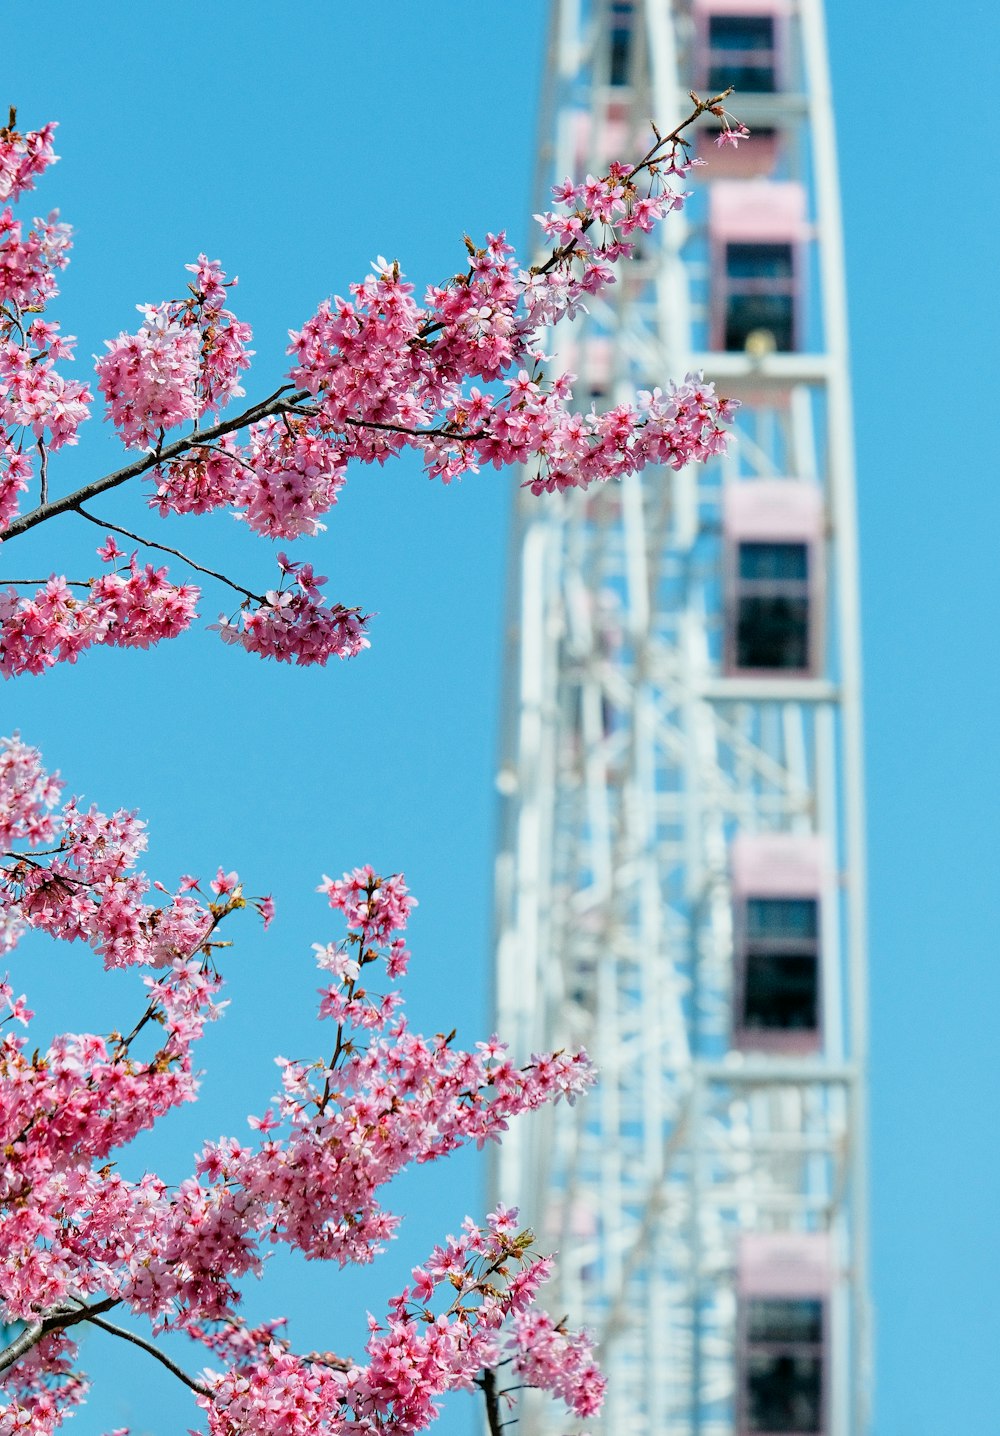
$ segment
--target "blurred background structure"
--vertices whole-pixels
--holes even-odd
[[[730,455],[708,466],[650,473],[603,489],[540,500],[523,490],[511,539],[505,727],[499,782],[504,808],[497,865],[497,1028],[514,1039],[517,1053],[585,1044],[601,1072],[596,1096],[519,1126],[496,1156],[496,1196],[535,1214],[542,1242],[561,1251],[552,1308],[593,1328],[610,1387],[599,1429],[618,1436],[862,1435],[868,1428],[869,1352],[866,1170],[866,964],[857,555],[842,240],[821,0],[553,1],[542,116],[539,208],[551,183],[646,151],[651,115],[666,134],[701,97],[736,87],[733,106],[754,137],[735,148],[713,144],[723,122],[704,116],[691,147],[712,160],[690,203],[583,320],[554,338],[557,365],[579,375],[578,393],[604,408],[693,369],[742,402]],[[559,1412],[539,1401],[524,1418],[530,1432],[561,1431]]]

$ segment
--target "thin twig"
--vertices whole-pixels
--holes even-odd
[[[211,1390],[207,1385],[192,1378],[178,1365],[150,1341],[125,1328],[99,1317],[88,1315],[85,1319],[95,1326],[111,1334],[134,1343],[156,1359],[181,1381],[193,1391],[200,1395],[211,1396]]]
[[[195,570],[220,581],[258,603],[264,603],[264,598],[228,578],[224,575],[199,564],[177,549],[145,538],[107,520],[102,519],[89,513],[79,503],[74,509],[81,517],[102,528],[109,529],[145,546],[173,555]]]
[[[7,309],[6,305],[0,305],[0,316],[12,324],[17,328],[22,344],[24,343],[25,337],[25,330],[21,321],[20,312],[17,305],[14,306],[17,312],[12,312]]]
[[[119,1062],[129,1055],[130,1044],[153,1018],[159,1010],[159,1000],[155,999],[148,1004],[144,1013],[138,1020],[127,1037],[119,1038],[112,1056],[112,1062]]]
[[[719,95],[703,102],[692,94],[695,105],[693,111],[670,132],[663,137],[653,125],[656,142],[630,171],[630,180],[655,162],[664,146],[678,143],[687,144],[681,140],[681,133],[704,113],[710,112],[732,93],[732,86]],[[539,265],[533,266],[531,272],[535,274],[546,274],[557,264],[573,255],[577,249],[577,239],[565,245],[554,248],[546,261]],[[445,327],[443,320],[422,325],[413,342],[421,342]],[[469,283],[474,275],[471,266],[464,275],[457,277],[459,282]],[[593,216],[582,227],[583,234],[594,224]]]
[[[486,430],[464,431],[453,425],[447,424],[429,429],[388,422],[365,419],[344,415],[339,422],[352,428],[396,433],[416,438],[448,438],[464,442],[479,440],[488,436]],[[320,411],[317,407],[300,405],[286,411],[299,417],[310,418],[316,417]]]
[[[10,850],[0,852],[0,858],[9,858],[31,862],[42,856],[61,855],[66,851],[65,845],[52,849],[36,849],[31,854]]]
[[[731,87],[717,96],[705,101],[700,100],[692,93],[695,106],[691,113],[668,134],[661,137],[655,127],[656,141],[635,166],[631,168],[628,177],[630,181],[637,175],[663,158],[662,151],[665,146],[685,142],[680,139],[682,132],[704,113],[713,111],[733,91]],[[543,264],[532,267],[532,274],[541,275],[549,273],[553,267],[573,255],[578,249],[578,236],[567,243],[553,250],[549,257]],[[581,234],[586,233],[595,223],[596,216],[592,214],[581,226]]]
[[[38,861],[34,854],[5,852],[0,856],[12,858],[18,863],[29,865],[45,875],[43,882],[47,880],[56,883],[61,883],[67,886],[71,885],[88,888],[92,885],[85,880],[66,873],[57,873],[50,867]],[[12,877],[10,870],[0,869],[5,877]],[[65,850],[60,849],[51,851],[57,853]],[[53,855],[48,852],[41,855]]]
[[[138,1020],[128,1036],[119,1038],[112,1056],[112,1062],[119,1062],[129,1055],[129,1047],[132,1042],[149,1022],[154,1019],[159,1007],[159,1000],[155,998],[150,1001],[145,1011]],[[225,911],[212,913],[209,927],[196,946],[188,955],[188,960],[196,957],[199,951],[204,950],[223,919]],[[208,954],[210,958],[210,948]]]
[[[230,461],[245,469],[250,473],[256,475],[256,471],[252,465],[242,458],[234,451],[218,445],[198,442],[195,447],[200,450],[204,449],[206,452],[218,454]],[[287,425],[287,411],[282,410],[279,415]]]

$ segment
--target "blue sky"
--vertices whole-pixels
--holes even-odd
[[[872,961],[872,1229],[877,1327],[875,1436],[994,1436],[1000,1427],[997,1205],[998,818],[998,499],[990,424],[999,314],[992,262],[998,201],[982,103],[991,79],[976,59],[996,52],[997,15],[987,4],[868,6],[850,0],[828,7],[850,287],[863,573]],[[404,871],[417,897],[411,1010],[423,1028],[481,1036],[488,1023],[494,768],[509,480],[491,473],[446,491],[405,464],[354,475],[313,554],[338,597],[377,612],[371,653],[325,670],[276,670],[198,633],[149,654],[91,653],[76,667],[0,688],[0,730],[20,729],[88,800],[140,808],[151,826],[150,870],[169,884],[182,872],[238,867],[252,890],[274,889],[280,918],[266,938],[247,920],[231,963],[231,1009],[205,1045],[205,1103],[172,1118],[166,1174],[180,1176],[200,1139],[239,1128],[242,1112],[262,1107],[274,1083],[269,1057],[314,1052],[312,943],[335,936],[315,882],[361,861]],[[241,277],[234,308],[254,325],[258,391],[281,374],[286,330],[365,271],[374,254],[396,255],[419,286],[461,266],[461,235],[507,226],[520,240],[529,206],[544,6],[471,7],[448,0],[278,8],[260,3],[136,7],[113,0],[84,21],[66,0],[39,7],[11,0],[3,8],[8,91],[27,125],[58,118],[60,163],[37,194],[39,211],[59,204],[78,239],[56,313],[86,356],[135,319],[134,304],[175,295],[200,249]],[[404,1183],[405,1237],[372,1273],[338,1275],[302,1265],[277,1273],[279,1293],[259,1311],[296,1310],[296,1340],[360,1350],[363,1307],[376,1308],[432,1241],[482,1204],[480,1165],[467,1158]],[[129,1421],[136,1432],[184,1429],[191,1408],[138,1352],[116,1351],[114,1370],[94,1343],[86,1358],[100,1385],[74,1429],[86,1436]],[[49,1024],[102,1027],[133,1008],[123,984],[107,989],[79,953],[32,952],[46,967],[17,973]],[[223,547],[233,574],[257,586],[272,572],[262,547],[223,518],[180,523],[173,539],[207,562]],[[18,569],[44,572],[93,542],[67,519],[18,544]],[[72,486],[114,462],[115,442],[96,420],[78,450],[60,459],[53,482]],[[101,512],[153,532],[135,499],[109,501]]]

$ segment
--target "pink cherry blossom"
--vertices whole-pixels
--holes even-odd
[[[502,232],[466,240],[463,270],[417,297],[397,261],[378,256],[365,278],[320,305],[290,337],[287,383],[234,416],[251,356],[249,327],[227,307],[233,285],[218,262],[203,254],[186,267],[191,278],[185,297],[141,304],[138,330],[107,341],[95,368],[108,415],[125,445],[146,455],[106,478],[111,487],[145,474],[154,484],[149,504],[162,515],[227,510],[261,536],[290,540],[321,533],[353,466],[384,464],[407,450],[417,450],[428,475],[447,484],[487,468],[524,467],[527,487],[535,494],[620,480],[652,466],[680,467],[722,453],[735,406],[696,375],[602,414],[574,406],[571,375],[550,376],[543,350],[547,328],[582,313],[630,258],[634,234],[651,234],[687,197],[680,185],[692,167],[679,135],[704,111],[723,114],[727,144],[746,134],[712,101],[698,102],[691,116],[636,163],[612,162],[606,173],[556,185],[553,209],[537,216],[551,252],[534,266],[522,265]],[[0,541],[48,518],[49,453],[76,441],[93,399],[86,384],[61,372],[73,348],[51,319],[38,317],[57,295],[56,274],[67,263],[71,232],[55,214],[27,229],[8,206],[0,220]],[[149,567],[147,602],[139,604],[139,579],[104,580],[99,596],[75,597],[59,574],[46,594],[5,598],[1,617],[11,631],[0,664],[4,675],[41,671],[53,661],[72,661],[94,643],[152,643],[181,632],[192,619],[194,590]],[[325,599],[319,582],[284,584],[264,596],[209,569],[209,576],[238,590],[247,601],[216,625],[223,640],[263,657],[309,665],[356,655],[369,645],[362,608]],[[15,195],[51,162],[51,127],[22,136],[11,126],[0,134],[0,170]],[[164,614],[164,622],[147,622],[151,604]],[[111,602],[118,587],[128,610]]]
[[[749,129],[738,123],[731,125],[728,120],[724,120],[722,129],[715,139],[716,146],[720,148],[728,146],[738,149],[739,141],[750,137]]]
[[[17,199],[21,193],[33,188],[35,178],[58,159],[53,150],[54,123],[47,124],[41,130],[20,134],[16,129],[16,115],[12,108],[8,124],[0,129],[0,200]]]
[[[185,327],[169,317],[169,305],[145,310],[145,323],[135,335],[120,334],[116,340],[105,341],[109,353],[96,364],[100,387],[108,402],[108,415],[129,447],[154,445],[160,434],[197,415],[197,387],[200,374],[200,334],[194,326]]]
[[[25,597],[12,588],[0,592],[0,674],[6,677],[42,672],[59,661],[75,662],[80,653],[95,644],[117,647],[147,647],[163,638],[175,636],[191,625],[199,592],[194,586],[170,584],[165,570],[148,565],[141,568],[133,555],[127,566],[92,579],[78,595],[64,579],[54,575],[44,587]],[[122,551],[103,546],[105,561],[114,563]]]
[[[163,433],[186,421],[196,420],[211,412],[217,413],[230,399],[244,395],[238,377],[249,365],[252,352],[247,347],[251,329],[222,306],[228,285],[219,263],[200,255],[197,263],[186,267],[197,275],[190,299],[163,304],[137,306],[145,321],[137,332],[105,343],[109,353],[96,362],[99,384],[107,401],[108,415],[129,447],[154,447]]]
[[[273,898],[249,895],[225,864],[205,886],[189,875],[173,887],[142,872],[147,833],[137,814],[71,799],[18,737],[0,741],[0,951],[13,957],[27,932],[74,944],[136,988],[135,1011],[108,1032],[36,1033],[29,981],[0,980],[0,1323],[18,1328],[0,1356],[0,1436],[48,1436],[86,1395],[71,1329],[113,1309],[190,1339],[210,1364],[188,1378],[210,1436],[291,1436],[423,1430],[449,1391],[477,1386],[506,1401],[505,1380],[549,1390],[578,1418],[596,1414],[604,1391],[586,1334],[569,1331],[538,1306],[553,1264],[503,1207],[438,1244],[360,1334],[357,1355],[295,1351],[279,1317],[252,1324],[240,1314],[244,1290],[275,1246],[342,1266],[376,1260],[400,1222],[388,1203],[393,1177],[465,1146],[500,1141],[509,1124],[548,1102],[575,1101],[594,1080],[584,1051],[539,1052],[516,1064],[498,1034],[468,1046],[410,1028],[400,987],[411,960],[405,931],[415,902],[402,877],[360,867],[320,886],[341,927],[316,945],[320,1055],[278,1059],[279,1091],[232,1136],[207,1140],[182,1180],[123,1175],[116,1154],[197,1094],[199,1043],[224,1010],[221,929],[248,907],[271,925]],[[652,235],[688,198],[681,185],[692,168],[680,132],[716,102],[698,102],[690,117],[636,161],[560,184],[538,222],[550,249],[537,263],[520,262],[503,232],[465,240],[459,272],[417,296],[398,262],[378,255],[368,273],[290,330],[286,381],[237,411],[252,356],[250,327],[229,308],[232,287],[219,261],[199,254],[182,297],[140,303],[137,328],[107,341],[95,369],[107,416],[129,454],[117,468],[73,491],[59,450],[77,442],[94,399],[86,382],[69,377],[75,343],[50,316],[72,237],[56,211],[29,223],[12,207],[54,161],[52,125],[21,133],[13,113],[0,134],[0,238],[0,536],[5,567],[17,536],[69,510],[145,478],[148,507],[164,516],[227,511],[259,536],[290,541],[321,533],[352,470],[415,451],[428,475],[443,482],[517,464],[533,494],[619,481],[649,468],[678,467],[722,453],[736,405],[695,374],[600,412],[574,403],[572,375],[548,370],[548,329],[583,313],[629,262],[636,235]],[[98,577],[6,580],[0,592],[0,674],[39,673],[94,646],[147,647],[190,627],[199,593],[105,534]],[[279,553],[277,586],[262,593],[169,550],[240,597],[217,626],[223,641],[280,661],[320,665],[368,647],[366,612],[331,600],[311,564]],[[723,114],[725,144],[747,133]]]
[[[207,1025],[221,1014],[217,928],[248,905],[238,875],[221,867],[209,885],[215,900],[202,904],[191,876],[173,893],[138,870],[147,835],[135,813],[105,814],[74,799],[60,807],[60,784],[19,738],[0,742],[0,928],[9,951],[27,929],[91,946],[109,967],[139,968],[143,1000],[128,1032],[61,1034],[31,1056],[33,1013],[8,981],[0,987],[0,1138],[6,1154],[0,1181],[0,1321],[25,1323],[6,1351],[0,1430],[50,1432],[85,1392],[68,1327],[112,1307],[153,1320],[155,1333],[183,1331],[223,1366],[191,1380],[210,1433],[420,1430],[432,1420],[447,1391],[472,1388],[510,1351],[521,1380],[549,1389],[577,1413],[592,1414],[602,1389],[585,1341],[540,1315],[534,1303],[552,1270],[512,1211],[502,1208],[434,1249],[367,1332],[362,1359],[293,1351],[277,1319],[252,1328],[239,1315],[242,1286],[260,1273],[266,1249],[279,1244],[339,1265],[373,1260],[399,1223],[382,1202],[390,1180],[412,1163],[437,1160],[464,1143],[498,1139],[511,1118],[549,1100],[574,1099],[593,1079],[584,1053],[538,1054],[518,1069],[496,1037],[467,1051],[441,1035],[428,1039],[408,1029],[399,991],[381,991],[378,975],[401,976],[405,930],[415,902],[400,874],[383,878],[366,866],[320,885],[331,906],[347,923],[347,935],[315,947],[322,978],[318,1016],[337,1028],[332,1058],[279,1062],[282,1086],[263,1115],[249,1114],[250,1143],[227,1137],[205,1143],[192,1173],[172,1187],[154,1173],[127,1179],[109,1158],[196,1091],[194,1053]],[[32,1327],[41,1311],[50,1316],[51,1332]],[[267,917],[269,899],[248,900]],[[151,889],[167,901],[149,904]]]

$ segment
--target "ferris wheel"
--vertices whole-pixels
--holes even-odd
[[[643,150],[651,117],[664,132],[690,110],[688,95],[737,87],[731,105],[754,137],[737,149],[716,147],[708,123],[694,136],[709,161],[684,211],[552,350],[597,407],[697,369],[742,402],[729,454],[705,467],[655,472],[584,493],[519,500],[511,546],[497,889],[496,1014],[518,1054],[583,1044],[601,1072],[593,1094],[514,1130],[495,1159],[495,1196],[529,1213],[542,1245],[560,1251],[551,1311],[591,1328],[610,1387],[599,1429],[615,1436],[865,1436],[869,1374],[866,1214],[866,957],[857,575],[851,423],[838,191],[821,0],[552,0],[538,188]],[[524,1406],[526,1432],[566,1430],[544,1406]]]

